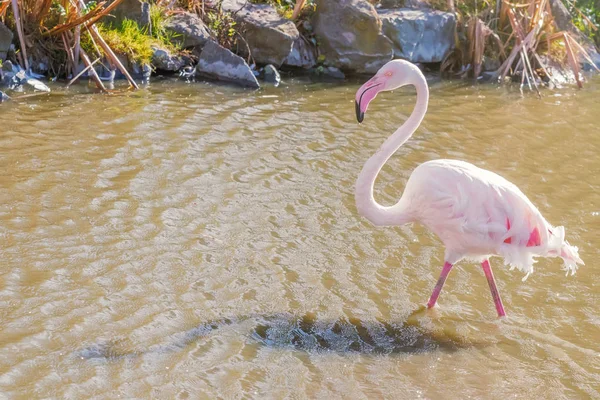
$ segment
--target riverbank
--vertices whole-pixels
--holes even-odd
[[[24,1],[16,10],[5,2],[0,7],[0,57],[3,61],[0,89],[9,93],[26,90],[45,91],[49,80],[71,84],[78,79],[92,80],[99,91],[109,91],[111,82],[124,77],[134,89],[157,76],[172,75],[189,82],[211,79],[251,88],[258,88],[265,84],[278,85],[282,74],[315,76],[321,79],[342,79],[359,74],[372,74],[390,59],[401,58],[440,72],[444,77],[493,81],[517,80],[535,90],[540,85],[582,84],[582,70],[595,68],[600,61],[594,42],[573,24],[570,11],[558,0],[534,0],[520,5],[503,3],[489,4],[476,12],[461,2],[440,3],[411,1],[322,0],[289,2],[276,0],[252,2],[241,0],[205,1],[184,3],[144,2],[137,0],[116,0],[111,3],[80,3],[67,11],[52,2]]]

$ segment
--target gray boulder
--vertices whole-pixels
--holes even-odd
[[[382,8],[405,8],[426,9],[432,8],[427,0],[381,0],[380,4]]]
[[[310,74],[315,77],[320,79],[331,80],[329,79],[336,80],[345,80],[345,74],[339,69],[335,67],[331,67],[318,66],[309,70]]]
[[[295,67],[308,68],[313,67],[316,63],[316,50],[314,46],[310,43],[308,43],[300,37],[293,42],[292,49],[290,53],[284,61],[284,65]]]
[[[209,30],[201,19],[195,14],[187,12],[182,12],[175,14],[168,19],[165,24],[165,28],[177,35],[173,40],[185,48],[198,46],[202,47],[212,37]]]
[[[13,37],[13,34],[11,30],[6,27],[1,21],[0,24],[0,60],[5,60],[10,47]]]
[[[122,0],[116,8],[111,13],[112,16],[108,16],[103,18],[106,22],[118,25],[126,18],[135,21],[142,26],[147,26],[150,22],[149,3],[138,0]]]
[[[255,62],[262,64],[273,64],[277,66],[281,66],[292,50],[293,42],[299,38],[299,33],[293,22],[280,16],[273,6],[266,4],[253,4],[246,0],[223,0],[222,7],[223,11],[231,12],[238,25],[240,31],[248,45],[251,54]],[[247,49],[245,43],[238,43],[238,53],[247,54]]]
[[[374,73],[387,62],[392,59],[393,53],[391,41],[381,33],[381,22],[373,6],[367,0],[317,0],[317,8],[313,18],[314,31],[319,40],[321,53],[325,56],[325,64],[347,70],[352,70],[363,73]]]
[[[196,69],[198,75],[205,76],[219,80],[232,82],[242,86],[254,88],[259,88],[260,86],[252,71],[244,59],[234,54],[229,50],[212,41],[207,41],[202,51]]]
[[[421,62],[426,63],[441,62],[448,53],[454,48],[455,40],[456,18],[453,13],[429,10],[399,9],[401,10],[379,10],[378,12],[383,24],[383,33],[391,39],[394,45],[394,58],[402,58],[414,62]]]
[[[10,90],[18,92],[23,92],[26,85],[36,91],[50,92],[50,88],[42,82],[35,78],[34,76],[41,77],[41,75],[33,74],[29,74],[18,65],[14,65],[9,61],[3,64],[2,78],[1,86],[8,88]]]
[[[179,55],[175,55],[171,54],[168,50],[161,48],[153,47],[152,64],[157,70],[168,71],[176,72],[182,69],[186,64],[186,59]]]

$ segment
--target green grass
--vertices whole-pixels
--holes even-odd
[[[567,2],[564,3],[570,13],[571,13],[574,25],[583,33],[592,39],[593,39],[596,45],[600,46],[600,30],[595,30],[590,26],[590,22],[597,27],[600,22],[600,1],[596,0],[576,0],[573,5]],[[575,9],[576,7],[580,12]]]
[[[166,17],[163,10],[158,7],[153,5],[150,10],[150,15],[152,28],[152,32],[148,32],[147,27],[142,27],[135,21],[127,19],[123,20],[121,24],[117,26],[104,23],[96,24],[101,35],[115,53],[127,55],[130,62],[134,62],[142,65],[151,63],[153,52],[152,46],[164,48],[172,52],[176,52],[180,50],[172,41],[175,35],[165,28]],[[96,50],[88,35],[82,36],[82,48],[87,52],[91,54],[97,54]]]

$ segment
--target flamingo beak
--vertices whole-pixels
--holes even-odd
[[[384,87],[383,83],[380,78],[376,76],[371,79],[361,86],[361,88],[357,91],[355,99],[355,108],[357,120],[360,124],[364,119],[364,115],[367,109],[369,104]]]

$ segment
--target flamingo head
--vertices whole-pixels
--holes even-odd
[[[365,113],[370,102],[376,97],[379,92],[386,91],[390,91],[406,85],[412,83],[412,77],[418,68],[413,64],[404,60],[392,60],[387,63],[369,80],[360,87],[356,94],[355,101],[356,114],[359,124],[363,121]]]

